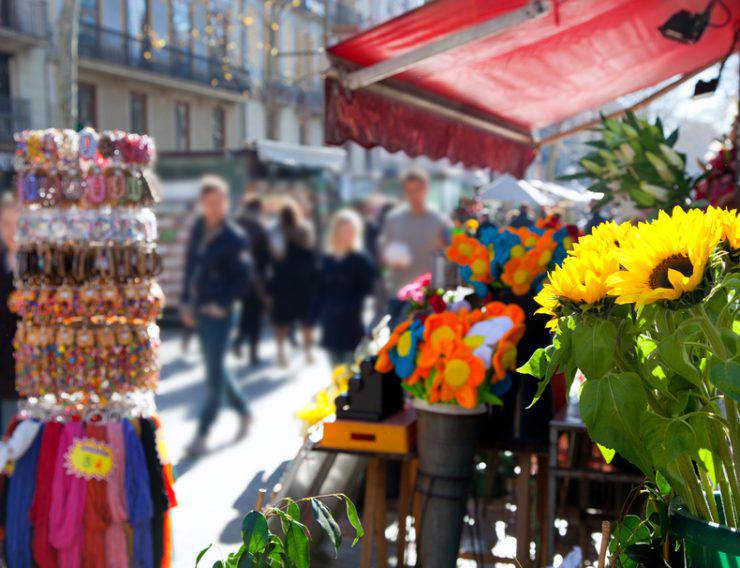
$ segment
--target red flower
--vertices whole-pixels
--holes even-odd
[[[440,313],[446,310],[446,304],[440,295],[434,293],[429,299],[429,303],[435,313]]]

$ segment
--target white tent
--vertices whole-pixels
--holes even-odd
[[[603,194],[589,191],[583,188],[570,188],[555,183],[532,179],[532,180],[523,181],[541,192],[557,201],[565,200],[577,203],[586,203],[602,198]]]
[[[556,202],[534,186],[523,180],[519,180],[508,174],[504,174],[493,181],[489,184],[481,188],[480,198],[484,200],[494,200],[519,204],[524,203],[539,206],[546,206],[554,204]]]

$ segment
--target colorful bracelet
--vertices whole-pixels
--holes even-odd
[[[156,325],[138,326],[119,325],[97,326],[37,326],[21,322],[14,340],[16,367],[16,389],[22,397],[40,397],[48,394],[71,393],[82,391],[108,397],[115,393],[123,393],[136,390],[156,388],[159,366],[158,360],[159,330]]]
[[[36,324],[72,323],[78,321],[89,321],[94,324],[115,322],[124,323],[140,323],[154,321],[159,315],[164,304],[164,295],[160,286],[156,282],[132,283],[120,286],[113,282],[98,281],[84,284],[78,288],[67,286],[28,286],[17,289],[11,293],[8,303],[10,309],[25,321]]]
[[[62,172],[52,169],[48,170],[32,169],[16,175],[16,191],[20,202],[29,205],[38,205],[44,207],[64,207],[73,206],[92,209],[104,206],[143,206],[155,204],[159,199],[147,174],[134,171],[112,171],[92,170],[82,175],[74,171]]]
[[[156,217],[150,208],[135,209],[116,207],[101,209],[36,209],[26,211],[19,219],[16,237],[19,245],[44,242],[57,244],[72,243],[100,243],[104,242],[118,244],[141,243],[154,243],[157,238],[157,230]]]

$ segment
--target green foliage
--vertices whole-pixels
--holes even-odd
[[[310,497],[296,501],[287,498],[265,511],[250,511],[242,521],[242,544],[238,551],[230,553],[225,560],[219,560],[214,563],[214,567],[223,568],[308,568],[310,564],[310,533],[308,527],[302,520],[301,504],[307,504],[315,521],[328,536],[338,556],[341,543],[341,530],[330,510],[322,500],[337,499],[344,502],[347,518],[356,533],[352,546],[356,545],[364,533],[356,508],[350,499],[344,494],[332,494],[319,497]],[[270,529],[270,519],[278,519],[282,534],[275,534]],[[212,549],[212,544],[199,553],[196,559],[196,568],[208,551]]]
[[[589,190],[604,193],[602,204],[610,202],[617,196],[627,197],[635,203],[638,208],[656,208],[667,209],[676,204],[684,204],[697,180],[686,174],[686,155],[673,150],[678,134],[677,130],[666,137],[660,118],[653,125],[629,112],[620,120],[602,118],[602,124],[594,130],[601,137],[588,143],[593,150],[578,160],[582,170],[559,179],[589,179],[594,180]]]
[[[580,415],[590,435],[608,461],[617,453],[636,465],[653,484],[680,498],[692,514],[707,521],[721,522],[711,494],[719,490],[727,506],[726,525],[740,527],[740,489],[736,469],[737,454],[740,450],[740,309],[737,256],[727,252],[718,252],[712,260],[702,290],[688,299],[674,302],[657,302],[643,308],[605,304],[599,311],[566,313],[559,319],[552,345],[536,351],[519,370],[541,380],[532,405],[538,400],[553,374],[559,370],[565,372],[570,384],[575,369],[580,369],[587,378],[580,392]],[[613,135],[633,136],[611,121],[607,127]],[[634,542],[650,553],[650,542]],[[633,566],[627,554],[623,559],[623,566]],[[654,536],[659,529],[652,526],[649,533]],[[641,528],[634,536],[643,536]]]

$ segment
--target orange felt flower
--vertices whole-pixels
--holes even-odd
[[[507,371],[516,368],[517,349],[516,342],[506,341],[502,339],[499,343],[492,360],[494,371],[495,382],[501,381],[506,377]]]
[[[376,370],[381,373],[386,373],[391,371],[394,367],[392,362],[389,357],[389,351],[398,344],[401,336],[410,326],[413,320],[408,320],[401,323],[394,329],[385,345],[379,351],[375,366]]]
[[[478,401],[477,387],[483,382],[485,375],[485,370],[483,362],[475,356],[470,348],[461,343],[457,347],[448,358],[437,366],[437,372],[434,383],[438,384],[440,401],[449,402],[456,400],[459,405],[465,408],[474,408]],[[433,384],[432,392],[436,391]]]
[[[467,321],[456,314],[452,312],[443,312],[429,316],[426,320],[424,327],[424,344],[434,350],[438,350],[442,348],[443,344],[457,341],[464,337],[469,328]]]
[[[522,244],[526,249],[529,249],[535,247],[541,237],[536,233],[525,227],[513,228],[515,227],[507,227],[507,230],[519,236]]]
[[[470,275],[471,280],[482,282],[489,282],[491,278],[490,264],[491,260],[491,253],[484,247],[483,249],[476,252],[474,257],[469,266],[472,272],[471,277]]]
[[[470,266],[476,259],[480,259],[483,255],[487,256],[488,252],[486,248],[476,239],[464,233],[458,233],[453,236],[450,246],[446,250],[447,257],[453,262],[462,266]]]
[[[504,270],[501,276],[501,280],[510,287],[514,294],[519,295],[524,295],[529,291],[532,281],[540,274],[544,271],[544,267],[540,267],[532,257],[527,256],[520,258],[515,258],[508,261],[504,267]]]
[[[525,256],[533,261],[544,270],[552,260],[553,254],[557,247],[557,243],[552,236],[552,232],[549,231],[542,236],[541,236],[536,246],[528,251]]]

